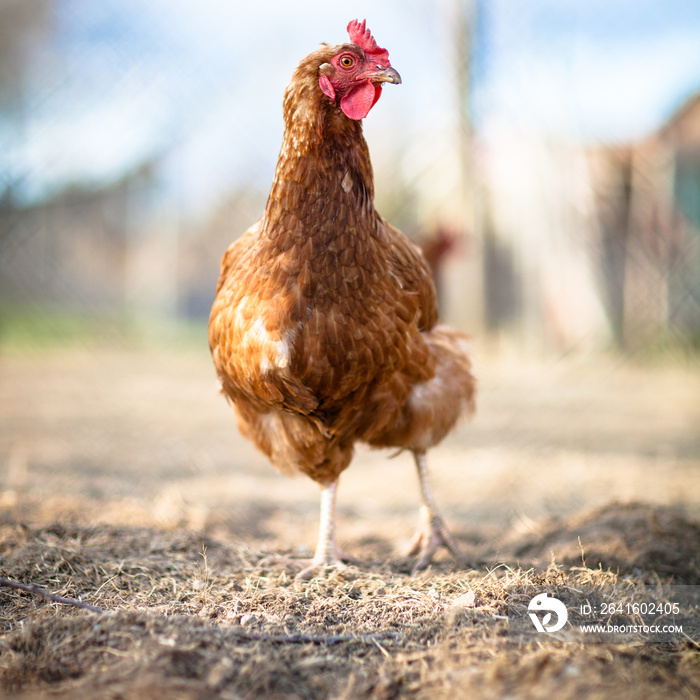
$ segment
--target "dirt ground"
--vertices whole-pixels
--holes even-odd
[[[688,362],[644,367],[618,359],[528,364],[485,362],[480,372],[479,414],[429,454],[435,492],[448,525],[474,566],[462,565],[441,554],[429,570],[411,575],[411,561],[402,555],[417,521],[418,488],[410,457],[359,449],[339,488],[338,532],[341,545],[363,563],[299,583],[291,570],[263,562],[268,554],[307,555],[316,543],[318,488],[307,479],[284,479],[237,433],[231,410],[219,395],[207,352],[101,351],[6,353],[0,360],[0,576],[88,602],[105,612],[89,612],[0,586],[0,696],[10,698],[399,698],[652,698],[700,697],[700,647],[690,638],[673,643],[585,644],[538,637],[517,645],[508,639],[507,602],[509,592],[546,584],[564,587],[632,583],[700,584],[700,366]]]

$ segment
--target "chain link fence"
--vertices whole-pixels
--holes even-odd
[[[323,17],[318,2],[268,3],[251,8],[240,2],[89,2],[85,0],[7,0],[0,4],[0,329],[7,340],[24,327],[49,337],[90,328],[115,339],[131,327],[205,321],[213,295],[220,256],[230,242],[261,216],[281,137],[281,96],[295,63],[321,40],[342,41],[346,10],[333,8]],[[515,77],[506,85],[503,54],[516,35],[535,44],[543,13],[524,3],[428,0],[367,10],[368,22],[404,77],[404,85],[384,97],[365,125],[374,161],[380,212],[423,246],[436,276],[445,318],[486,336],[540,352],[617,346],[634,352],[649,348],[697,346],[700,333],[700,101],[692,101],[644,139],[607,146],[585,137],[558,105],[548,109],[546,85],[564,69],[554,61],[564,39],[534,63],[528,50],[507,68]]]

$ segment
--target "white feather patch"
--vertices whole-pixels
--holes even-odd
[[[275,369],[284,369],[289,366],[291,358],[291,350],[296,333],[296,329],[276,329],[272,331],[268,331],[263,320],[258,316],[244,333],[240,347],[243,352],[257,352],[259,356],[259,367],[262,372],[268,372]],[[251,317],[247,312],[252,300],[247,296],[242,298],[234,311],[234,324],[244,329],[249,322],[245,319]]]

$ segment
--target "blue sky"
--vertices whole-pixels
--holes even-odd
[[[366,17],[380,45],[387,48],[404,81],[400,87],[387,89],[365,124],[369,141],[390,148],[450,127],[455,115],[452,48],[454,0],[391,0],[351,3],[215,0],[55,0],[54,32],[36,51],[26,88],[25,118],[20,131],[0,115],[0,145],[8,156],[3,168],[26,176],[28,198],[40,198],[70,182],[107,182],[154,154],[169,153],[164,179],[182,196],[183,206],[202,207],[240,182],[268,185],[281,139],[281,96],[296,62],[321,41],[343,41],[348,19]],[[700,86],[700,3],[693,0],[483,0],[476,54],[475,110],[478,124],[507,123],[520,130],[586,141],[626,142],[648,135]]]

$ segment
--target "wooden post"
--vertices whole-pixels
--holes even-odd
[[[477,24],[478,0],[453,0],[451,29],[455,72],[457,107],[457,157],[459,161],[458,221],[454,225],[460,237],[457,255],[444,267],[444,298],[445,321],[476,336],[482,335],[485,328],[485,317],[483,247],[483,203],[479,170],[475,150],[472,96],[472,57]]]

